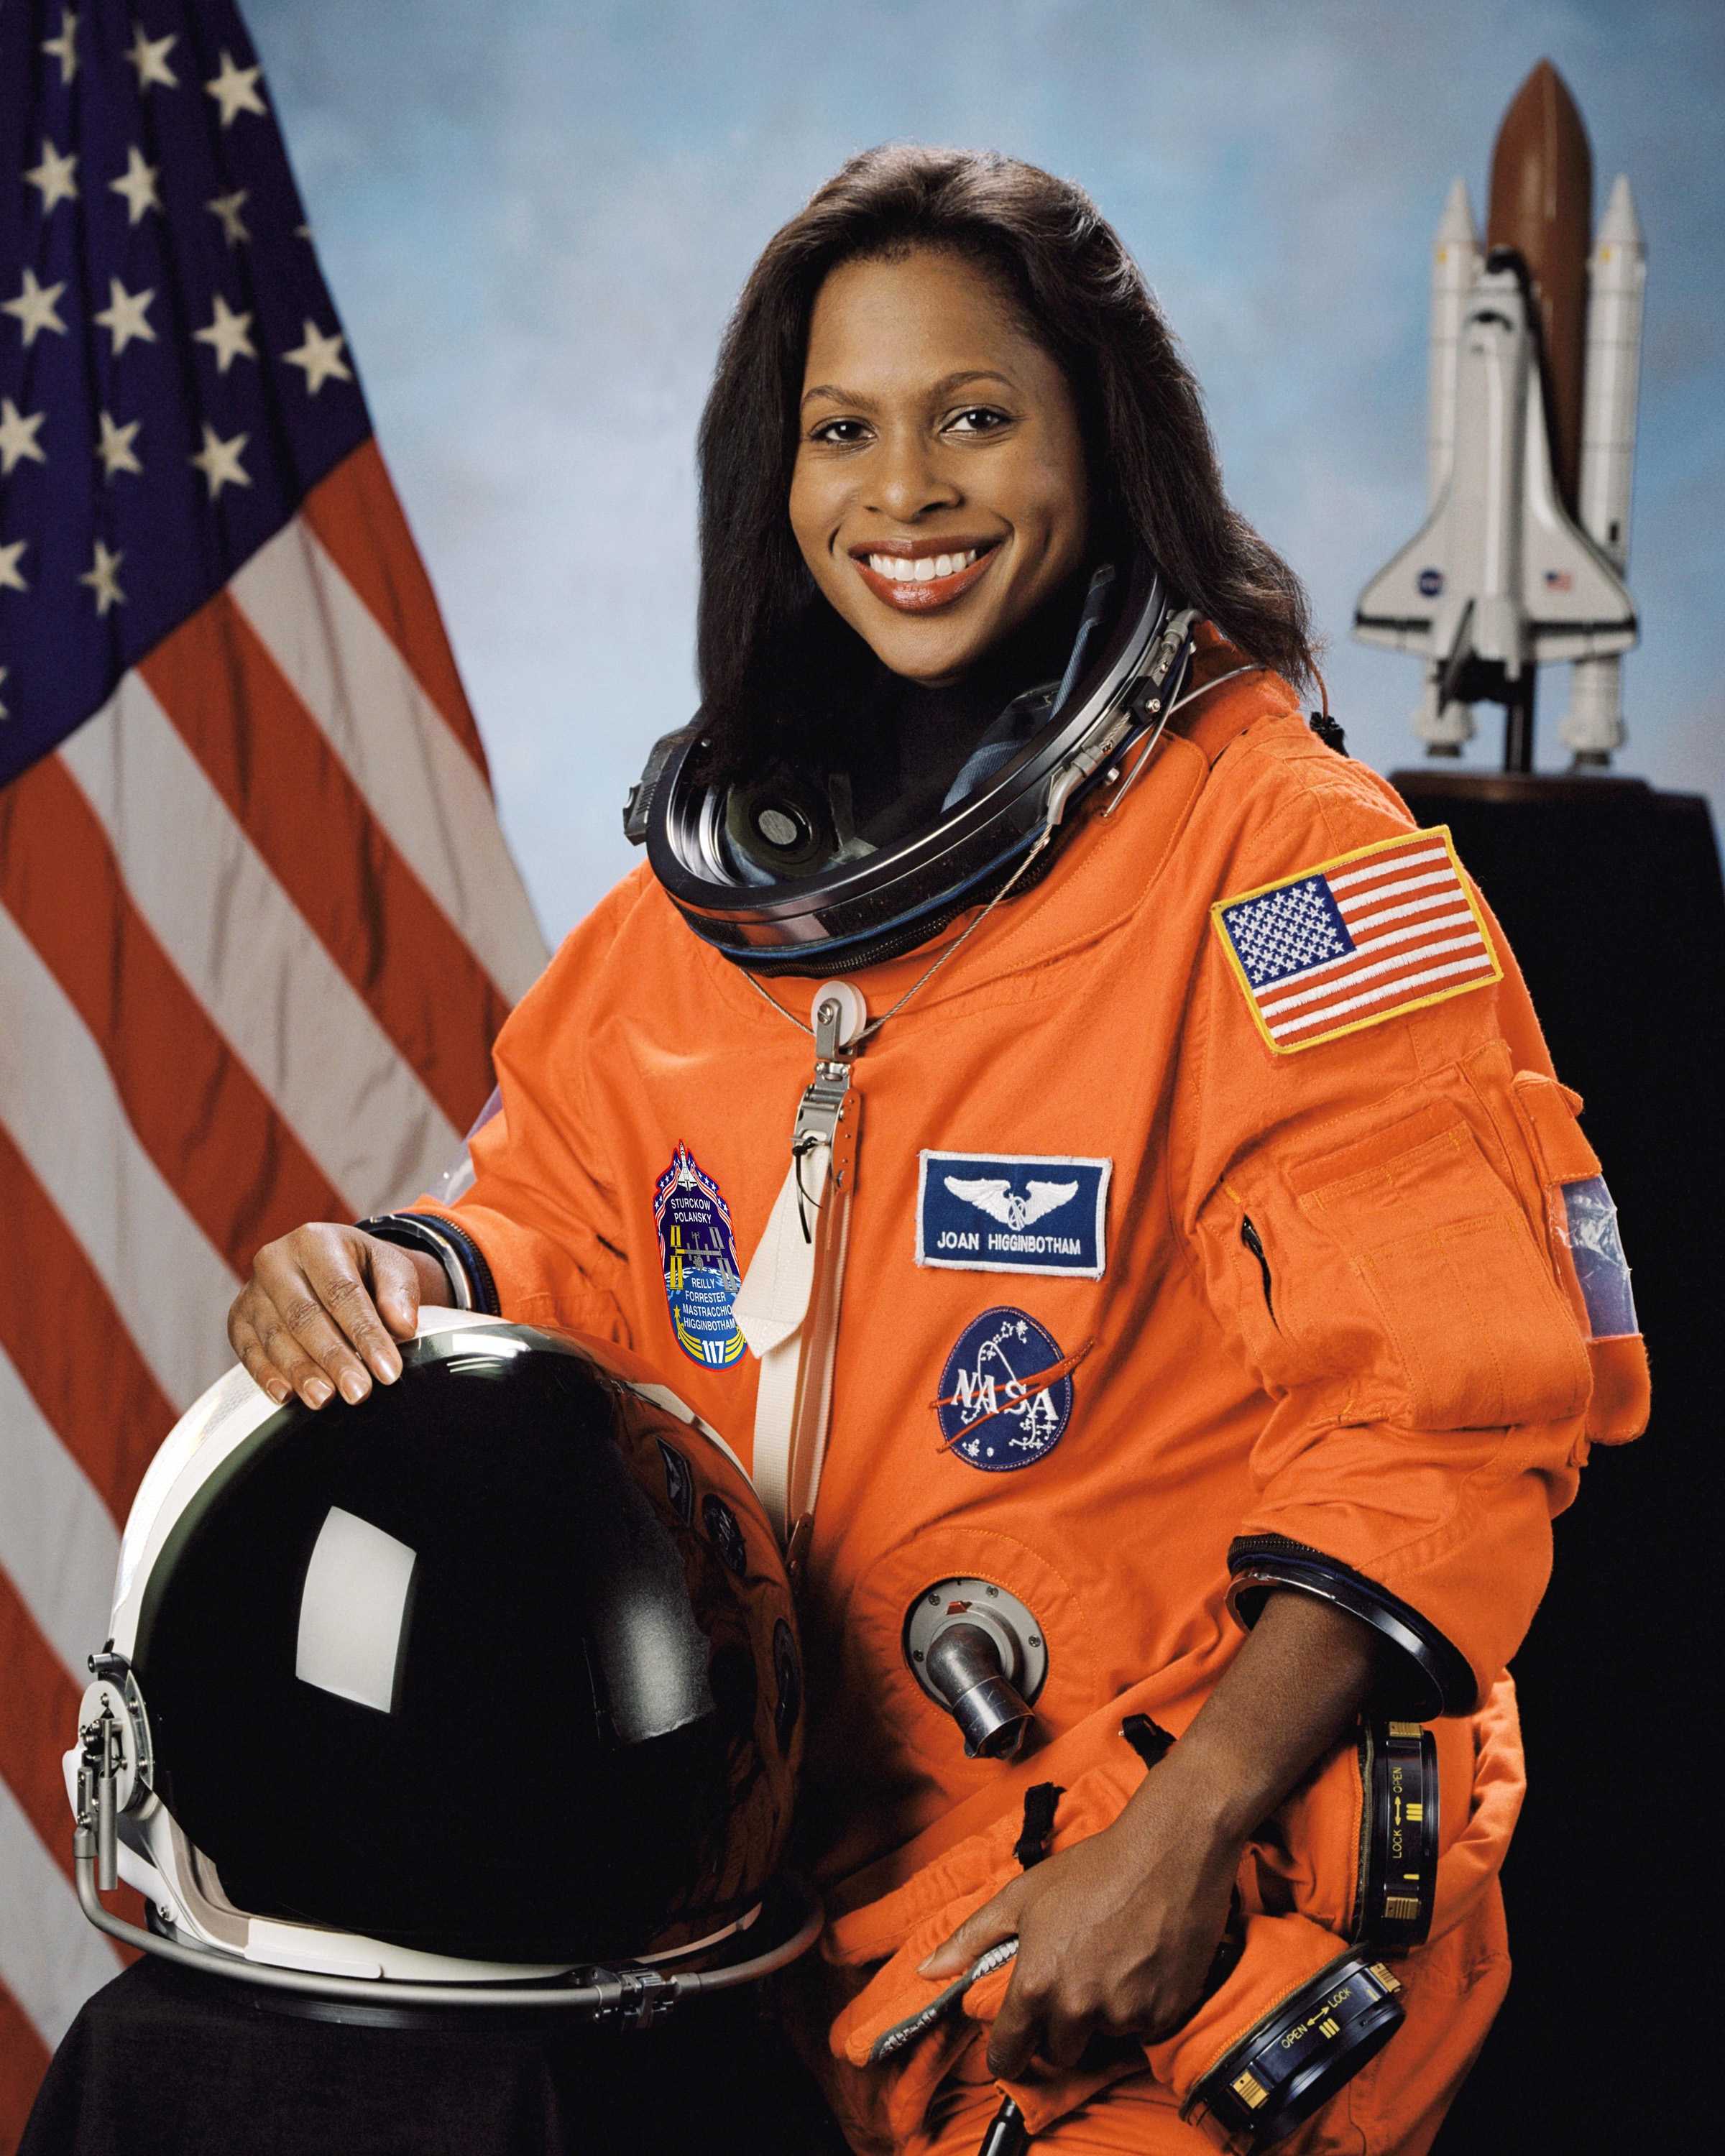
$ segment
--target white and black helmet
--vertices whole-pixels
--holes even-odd
[[[110,1628],[65,1763],[85,1872],[108,1851],[151,1907],[154,1949],[311,1989],[331,1978],[391,1989],[533,1984],[619,1964],[665,1974],[785,1959],[813,1931],[773,1891],[789,1825],[802,1735],[800,1662],[793,1604],[773,1533],[744,1472],[724,1444],[663,1388],[618,1374],[603,1347],[470,1313],[430,1310],[403,1352],[403,1375],[356,1406],[275,1407],[239,1368],[214,1385],[174,1429],[146,1474],[124,1536]]]

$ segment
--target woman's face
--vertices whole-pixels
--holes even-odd
[[[855,260],[827,275],[813,308],[788,514],[797,542],[820,591],[891,671],[932,686],[955,680],[1064,583],[1084,557],[1089,504],[1076,405],[1061,369],[1019,326],[992,278],[947,250],[921,249],[900,260]]]

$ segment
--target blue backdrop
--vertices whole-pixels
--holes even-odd
[[[764,239],[851,150],[895,136],[1002,148],[1080,180],[1135,250],[1204,382],[1231,493],[1307,581],[1325,633],[1332,701],[1358,752],[1384,769],[1413,758],[1416,662],[1356,647],[1346,634],[1357,591],[1422,517],[1429,245],[1450,180],[1462,173],[1481,222],[1490,149],[1502,110],[1533,63],[1549,56],[1571,85],[1593,141],[1598,207],[1618,171],[1630,174],[1651,251],[1630,573],[1644,641],[1625,665],[1626,771],[1719,796],[1725,782],[1725,702],[1712,634],[1725,561],[1725,337],[1718,285],[1725,197],[1717,117],[1725,84],[1725,10],[1714,1],[1452,1],[1424,10],[1372,0],[1005,0],[960,12],[891,0],[250,0],[247,11],[385,449],[434,579],[493,762],[504,819],[548,933],[559,936],[629,864],[617,808],[649,741],[692,709],[695,426],[725,315]],[[1541,762],[1553,767],[1568,680],[1547,670]],[[1494,760],[1502,726],[1491,706],[1473,760]]]

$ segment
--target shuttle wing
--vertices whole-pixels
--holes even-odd
[[[1533,658],[1539,661],[1569,660],[1623,652],[1636,643],[1638,631],[1634,601],[1612,563],[1595,542],[1569,517],[1555,489],[1538,374],[1529,370],[1526,474],[1522,542],[1522,605]]]
[[[1354,626],[1356,636],[1365,643],[1425,654],[1432,652],[1431,636],[1449,582],[1443,565],[1449,557],[1450,490],[1447,485],[1435,509],[1419,531],[1368,583],[1358,602]]]

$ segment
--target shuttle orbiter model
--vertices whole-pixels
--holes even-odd
[[[1635,604],[1622,576],[1626,565],[1645,251],[1627,178],[1618,177],[1589,257],[1592,162],[1580,116],[1562,79],[1542,61],[1507,112],[1494,151],[1486,243],[1480,245],[1463,181],[1455,181],[1436,234],[1431,295],[1427,522],[1362,593],[1353,628],[1361,641],[1420,654],[1428,671],[1415,727],[1433,755],[1456,755],[1475,731],[1471,706],[1481,699],[1504,702],[1508,716],[1505,768],[1531,769],[1534,670],[1542,661],[1574,661],[1572,700],[1560,736],[1580,763],[1603,764],[1623,742],[1619,655],[1637,640]]]

